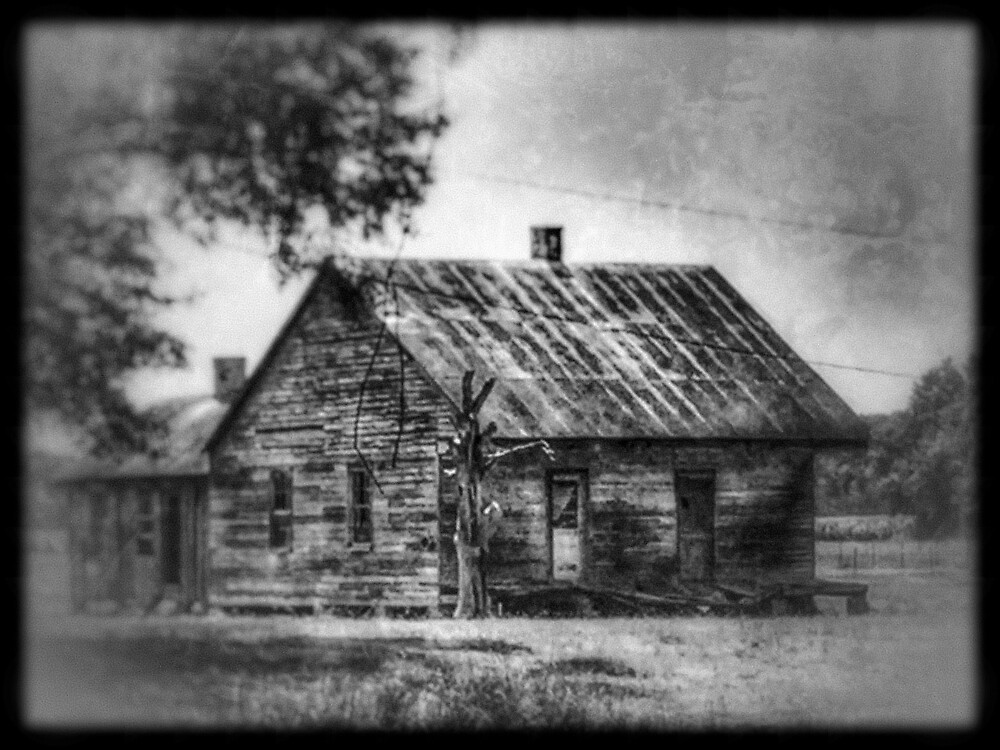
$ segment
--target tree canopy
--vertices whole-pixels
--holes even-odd
[[[405,232],[432,179],[428,144],[448,125],[442,112],[417,109],[409,101],[415,82],[412,64],[418,52],[380,31],[353,25],[243,26],[221,26],[92,30],[36,27],[27,37],[27,68],[25,369],[27,408],[58,412],[65,421],[85,428],[97,453],[145,449],[159,424],[133,407],[125,393],[124,378],[138,366],[183,366],[186,345],[154,324],[154,311],[180,301],[157,286],[165,256],[161,229],[166,225],[208,243],[222,222],[236,222],[260,230],[274,248],[273,261],[284,278],[321,260],[304,240],[307,219],[316,216],[333,233],[380,234],[393,221]]]
[[[962,371],[949,358],[924,374],[914,386],[907,408],[894,414],[870,417],[871,441],[867,452],[833,453],[822,457],[817,463],[817,501],[819,514],[856,513],[905,513],[916,515],[914,533],[923,538],[947,535],[971,520],[975,490],[976,442],[976,397],[972,359]]]

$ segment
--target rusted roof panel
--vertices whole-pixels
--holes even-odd
[[[862,421],[711,266],[639,264],[561,265],[543,261],[507,262],[411,259],[390,260],[354,257],[333,260],[331,266],[356,284],[365,278],[383,281],[361,287],[371,292],[375,310],[435,381],[457,403],[463,368],[475,368],[478,378],[497,377],[496,390],[482,410],[483,420],[497,422],[500,437],[587,437],[762,438],[864,441],[868,433]],[[398,309],[385,281],[391,265]]]

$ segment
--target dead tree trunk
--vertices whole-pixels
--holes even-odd
[[[458,559],[458,598],[455,614],[455,618],[470,618],[489,615],[489,604],[482,564],[485,551],[481,539],[479,519],[481,506],[479,496],[479,483],[475,476],[475,463],[471,461],[459,461],[456,468],[459,502],[456,524],[455,546]]]
[[[497,428],[492,422],[484,429],[479,429],[478,412],[495,385],[495,379],[488,379],[476,396],[472,395],[473,371],[467,371],[463,376],[461,409],[452,420],[456,433],[453,439],[457,496],[456,532],[454,538],[458,567],[458,593],[454,617],[468,619],[490,616],[490,606],[485,569],[485,557],[495,517],[500,513],[488,515],[481,499],[481,483],[489,469],[504,456],[539,445],[551,459],[552,453],[545,441],[537,441],[502,450],[494,450],[491,439]]]

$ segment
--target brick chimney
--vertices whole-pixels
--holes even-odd
[[[542,260],[554,263],[561,263],[563,247],[562,238],[562,226],[534,226],[530,228],[531,234],[531,259]]]
[[[224,403],[231,403],[242,388],[246,379],[246,357],[218,357],[213,359],[214,371],[214,395],[216,399]]]

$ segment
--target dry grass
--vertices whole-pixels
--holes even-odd
[[[819,575],[871,582],[872,614],[854,617],[838,615],[834,602],[820,602],[827,613],[819,617],[729,618],[721,617],[551,620],[497,619],[481,622],[214,617],[46,619],[32,624],[24,707],[26,719],[34,726],[225,726],[433,728],[476,727],[594,727],[667,728],[753,726],[870,727],[875,726],[964,726],[975,720],[973,579],[959,568],[943,566],[933,570],[877,570],[858,575],[827,566]]]

